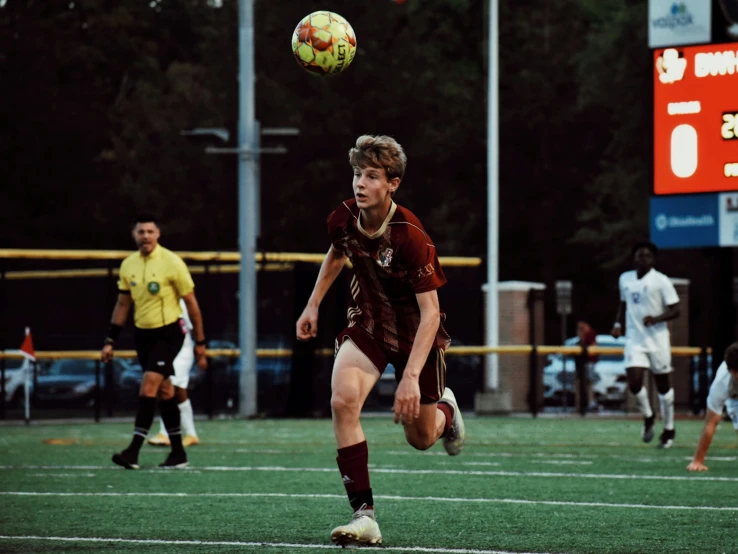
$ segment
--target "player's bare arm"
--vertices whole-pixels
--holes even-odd
[[[197,300],[194,291],[182,297],[188,312],[193,328],[193,337],[195,344],[194,348],[196,361],[198,368],[202,371],[207,369],[207,363],[205,337],[202,314]]]
[[[704,463],[706,455],[721,418],[721,415],[708,409],[705,419],[705,423],[692,461],[686,468],[690,471],[706,471],[709,469]]]
[[[346,258],[345,254],[331,246],[326,256],[323,261],[312,293],[304,310],[296,324],[296,336],[298,340],[308,340],[317,336],[318,328],[318,319],[319,307],[325,295],[340,273],[345,264]]]
[[[623,316],[625,312],[626,306],[625,302],[621,301],[618,306],[617,312],[611,332],[611,335],[616,338],[622,336],[622,322]]]
[[[661,314],[657,316],[645,316],[643,322],[645,326],[650,326],[654,324],[671,320],[678,318],[680,314],[679,304],[678,303],[671,305],[667,306],[666,310]]]
[[[119,293],[113,312],[111,319],[111,328],[115,326],[121,329],[126,323],[132,302],[131,295]],[[110,361],[113,357],[114,341],[115,337],[109,337],[106,341],[101,353],[101,360],[106,363]]]
[[[394,422],[399,423],[401,416],[406,422],[418,418],[420,414],[420,398],[419,377],[433,345],[440,325],[440,308],[436,289],[432,291],[416,294],[420,312],[420,324],[401,380],[395,393],[395,401],[393,409],[395,415]]]

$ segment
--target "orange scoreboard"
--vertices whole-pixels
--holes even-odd
[[[726,191],[738,191],[738,43],[660,49],[654,50],[654,193],[658,195]]]

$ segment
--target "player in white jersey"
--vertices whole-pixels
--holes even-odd
[[[639,410],[644,418],[642,436],[643,442],[650,442],[653,438],[654,415],[650,405],[644,379],[645,370],[650,370],[654,375],[665,429],[660,437],[659,447],[668,448],[672,446],[675,435],[674,422],[674,393],[671,382],[671,353],[670,332],[666,322],[679,316],[679,298],[673,285],[668,277],[654,268],[657,247],[648,241],[634,245],[632,252],[636,270],[624,272],[619,279],[620,303],[611,333],[615,338],[622,335],[622,316],[625,311],[626,334],[625,359],[629,389],[635,396]]]
[[[194,363],[194,344],[191,332],[193,327],[184,302],[180,299],[180,305],[182,312],[180,321],[182,322],[185,338],[181,349],[173,361],[174,374],[170,379],[175,388],[175,393],[178,403],[182,428],[184,435],[182,441],[185,447],[199,444],[199,438],[195,429],[193,409],[187,394],[187,389],[190,371]],[[170,446],[169,437],[163,422],[160,416],[160,432],[154,437],[148,440],[149,444],[156,446]],[[206,369],[208,365],[202,366],[198,361],[198,367],[202,370]],[[206,357],[200,358],[206,365]]]
[[[707,410],[704,427],[698,442],[692,462],[686,467],[690,471],[707,471],[708,467],[704,463],[707,452],[722,416],[724,406],[733,423],[734,430],[738,431],[738,343],[733,343],[726,350],[724,360],[719,367],[711,386],[707,400]]]

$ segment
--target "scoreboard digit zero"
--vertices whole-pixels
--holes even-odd
[[[661,49],[654,51],[654,194],[669,194],[694,193],[738,190],[738,43]]]

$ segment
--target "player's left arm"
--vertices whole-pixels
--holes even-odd
[[[410,354],[400,382],[396,391],[394,408],[395,422],[399,422],[400,416],[407,421],[418,418],[420,413],[420,399],[419,378],[435,340],[440,324],[440,308],[437,291],[432,290],[427,292],[417,293],[416,297],[420,311],[420,322]]]
[[[662,298],[666,308],[663,313],[656,316],[646,316],[643,321],[644,325],[648,327],[648,326],[678,318],[680,314],[679,302],[679,298],[673,285],[670,281],[666,280],[662,289]]]
[[[714,412],[708,408],[706,413],[704,426],[692,461],[686,468],[690,471],[707,471],[708,467],[704,464],[706,455],[721,418],[721,414]]]

